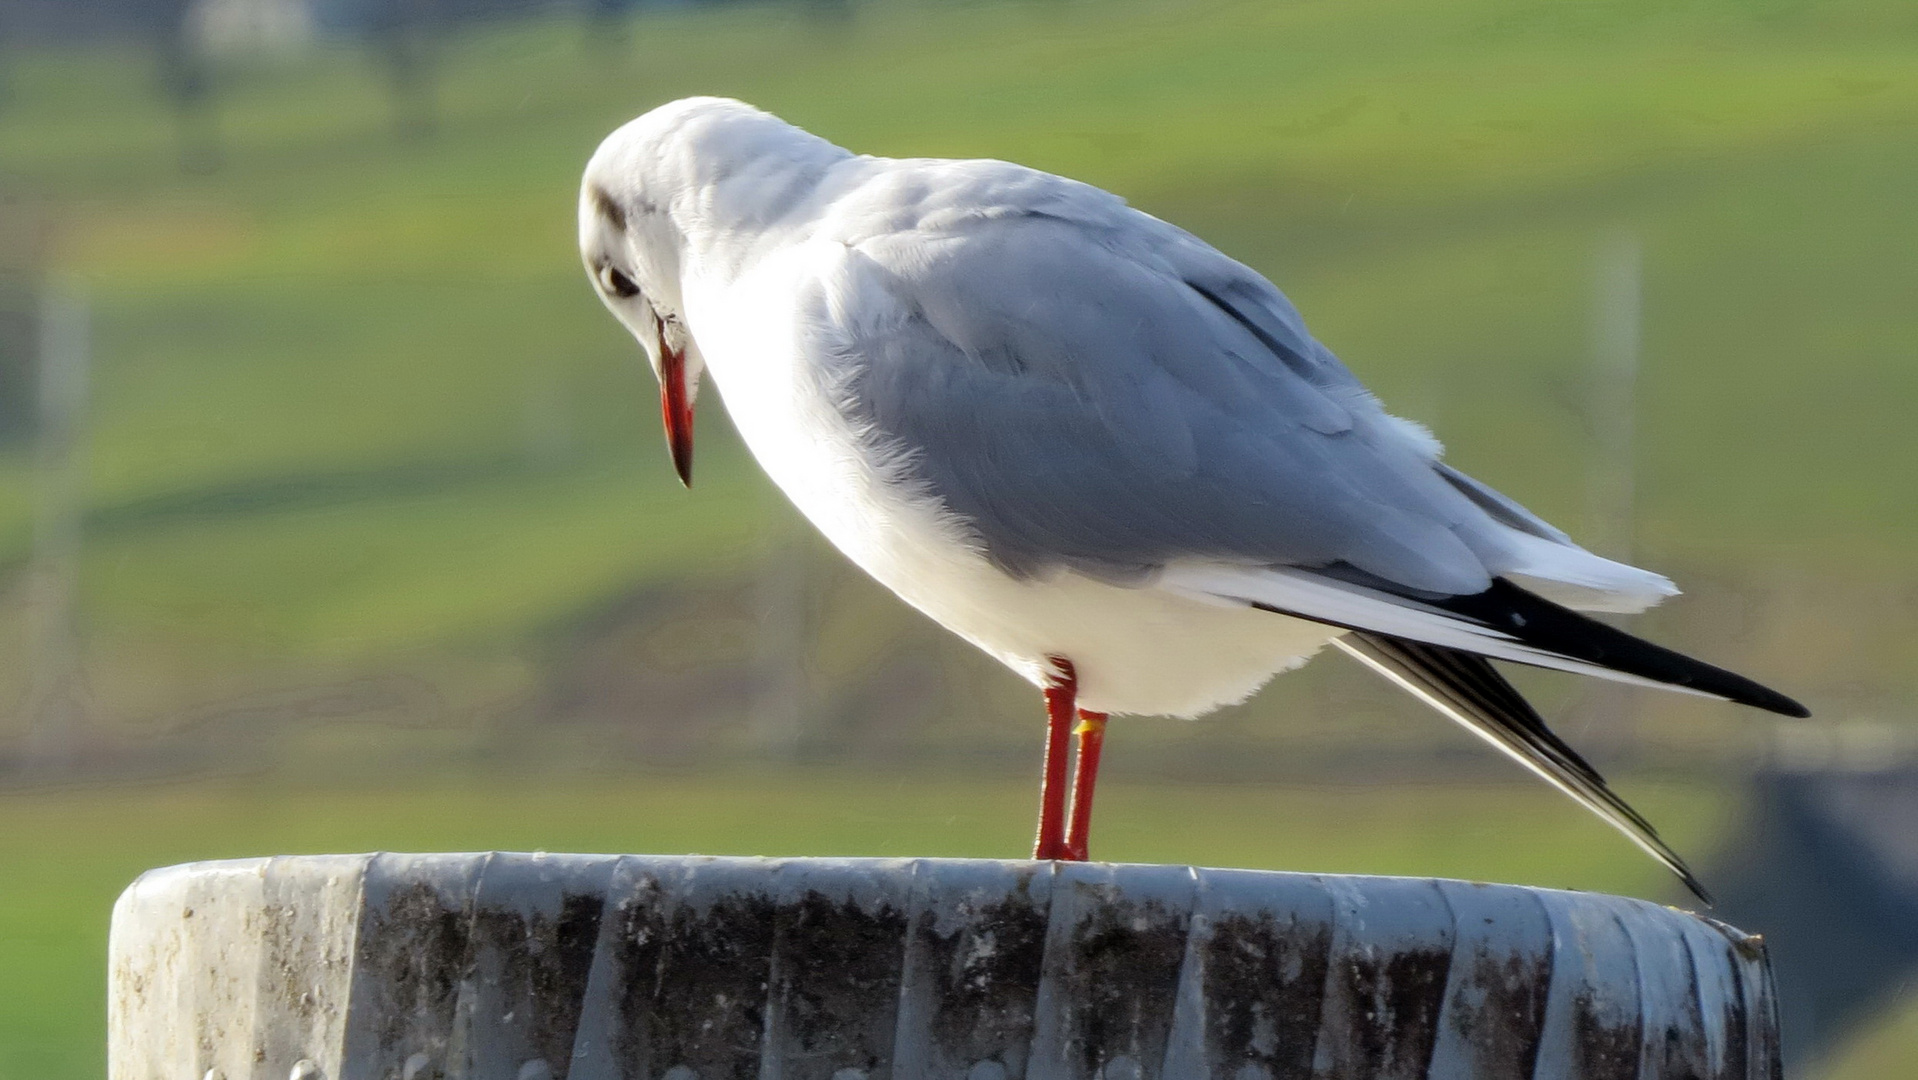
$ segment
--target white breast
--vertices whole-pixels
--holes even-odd
[[[797,280],[808,256],[801,246],[731,282],[689,282],[686,294],[688,324],[736,427],[763,468],[808,519],[853,562],[913,606],[1037,684],[1044,684],[1053,655],[1071,660],[1079,678],[1081,707],[1110,713],[1194,716],[1247,697],[1275,673],[1298,665],[1338,633],[1324,626],[1237,606],[1209,603],[1144,584],[1123,587],[1064,571],[1033,579],[1015,579],[986,560],[963,523],[906,480],[899,463],[884,461],[858,435],[835,404],[821,366],[802,355]]]

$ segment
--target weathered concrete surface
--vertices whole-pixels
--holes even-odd
[[[1178,867],[944,860],[761,859],[491,853],[280,858],[186,865],[146,873],[115,908],[111,949],[110,1070],[111,1080],[918,1080],[1135,1080],[1212,1077],[1228,1080],[1778,1080],[1776,1022],[1769,970],[1759,941],[1710,920],[1620,897],[1439,880],[1307,875]]]

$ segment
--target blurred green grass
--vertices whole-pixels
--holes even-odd
[[[1008,857],[1027,848],[1036,793],[1029,783],[869,770],[646,777],[620,781],[516,776],[496,782],[433,780],[344,789],[292,779],[0,796],[0,1076],[10,1080],[61,1080],[101,1075],[104,1063],[106,926],[113,899],[141,870],[182,861],[263,854],[393,850],[532,850],[730,854]],[[1626,842],[1569,807],[1538,813],[1554,797],[1533,785],[1485,787],[1358,786],[1345,788],[1171,785],[1112,778],[1101,786],[1097,844],[1102,858],[1125,861],[1464,877],[1649,895],[1671,895],[1671,882]],[[1627,785],[1647,813],[1677,823],[1671,838],[1682,846],[1705,850],[1728,828],[1736,808],[1720,789],[1667,783]]]
[[[400,144],[362,56],[327,52],[283,70],[236,72],[218,106],[226,164],[213,176],[184,176],[144,59],[121,51],[29,55],[17,62],[15,103],[0,118],[0,160],[13,187],[47,194],[64,214],[63,273],[88,285],[101,320],[89,488],[96,513],[117,524],[114,558],[139,559],[183,546],[248,567],[271,517],[311,512],[269,494],[352,477],[360,487],[325,510],[385,535],[377,556],[337,532],[283,523],[273,541],[281,559],[333,583],[382,558],[484,583],[531,575],[641,581],[681,573],[683,547],[742,558],[771,500],[707,409],[698,511],[674,516],[643,370],[581,282],[569,224],[578,167],[601,134],[649,105],[693,91],[742,95],[863,151],[1012,157],[1110,186],[1267,270],[1295,295],[1318,331],[1400,410],[1434,423],[1460,463],[1578,527],[1592,448],[1581,413],[1591,252],[1617,230],[1644,238],[1649,291],[1640,447],[1640,532],[1650,558],[1856,575],[1905,568],[1918,520],[1905,480],[1918,472],[1918,442],[1903,435],[1915,330],[1909,254],[1918,244],[1908,181],[1918,163],[1918,18],[1896,3],[1547,4],[1531,0],[1373,1],[1353,4],[1133,3],[1099,11],[1031,5],[868,8],[843,25],[775,6],[664,13],[638,20],[623,51],[590,48],[583,26],[563,21],[463,35],[444,59],[437,137]],[[263,630],[291,655],[338,653],[337,625],[243,574],[204,603],[164,598],[122,574],[93,577],[89,601],[102,623],[191,623],[196,633],[252,640]],[[551,618],[551,603],[428,588],[409,606],[345,588],[330,599],[372,656],[396,642],[520,635]],[[558,551],[508,543],[444,546],[456,523],[536,513],[583,539]],[[595,496],[531,504],[539,485],[477,478],[543,460],[601,477]],[[245,528],[139,511],[263,491]],[[408,468],[475,477],[453,502],[407,487]],[[609,549],[608,498],[661,522]],[[25,543],[24,504],[0,497],[0,542]],[[1785,672],[1839,683],[1849,673]]]
[[[1907,603],[1918,539],[1918,447],[1905,416],[1918,385],[1913,252],[1918,250],[1918,8],[1899,0],[1196,2],[862,6],[850,22],[820,22],[794,6],[651,13],[615,48],[567,20],[489,28],[454,39],[443,59],[435,137],[398,141],[377,72],[347,49],[223,74],[218,123],[226,159],[215,174],[186,175],[148,57],[125,47],[18,55],[0,125],[0,187],[41,199],[62,221],[58,274],[86,290],[98,318],[82,583],[100,721],[163,729],[178,709],[311,673],[446,665],[446,696],[523,693],[513,646],[644,583],[745,572],[778,508],[710,401],[703,411],[698,488],[680,493],[662,456],[649,376],[582,281],[570,223],[578,168],[605,132],[651,105],[692,92],[739,95],[863,152],[1008,157],[1108,186],[1271,274],[1391,407],[1435,426],[1459,463],[1578,532],[1593,524],[1585,494],[1595,446],[1584,412],[1593,253],[1620,232],[1644,243],[1647,305],[1637,453],[1641,558],[1730,595],[1707,652],[1810,697],[1907,712],[1918,682],[1918,631]],[[1023,783],[832,776],[658,779],[334,791],[319,780],[0,796],[1,1078],[99,1075],[102,930],[111,895],[142,868],[180,859],[286,851],[471,847],[1003,855],[1021,844],[1031,807]],[[1655,866],[1542,791],[1197,789],[1113,781],[1101,818],[1103,856],[1237,865],[1451,874],[1625,891],[1666,890]],[[1628,792],[1686,851],[1710,851],[1731,809],[1719,790],[1676,785]],[[0,568],[18,566],[30,541],[27,461],[0,453]],[[1913,1054],[1909,1019],[1892,1018],[1829,1074],[1862,1080]],[[1654,616],[1666,641],[1706,633],[1686,609]],[[1376,732],[1377,718],[1341,712],[1310,734]],[[1781,588],[1788,611],[1755,630],[1750,610]],[[898,623],[846,618],[879,635]]]

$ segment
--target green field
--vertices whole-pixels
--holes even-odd
[[[1627,235],[1644,250],[1645,325],[1636,425],[1636,557],[1677,577],[1691,595],[1648,619],[1652,633],[1788,687],[1826,717],[1907,721],[1918,698],[1918,447],[1906,416],[1918,390],[1918,9],[1905,0],[1351,0],[864,5],[843,21],[798,4],[648,13],[612,43],[572,20],[489,27],[452,38],[440,60],[434,137],[400,140],[378,71],[346,47],[217,70],[221,169],[187,173],[147,55],[131,47],[10,54],[0,118],[0,212],[55,221],[55,277],[85,294],[96,318],[81,580],[89,717],[104,735],[143,747],[216,717],[272,713],[288,690],[398,680],[401,706],[341,706],[262,751],[263,779],[0,795],[0,1080],[98,1076],[104,916],[115,892],[143,867],[189,858],[310,850],[512,848],[1000,855],[1020,847],[1030,809],[1024,778],[874,780],[875,770],[586,780],[563,770],[486,785],[444,779],[434,755],[492,739],[495,771],[543,735],[496,738],[500,716],[536,720],[555,653],[612,601],[658,586],[724,591],[755,573],[786,515],[708,402],[695,491],[680,492],[662,451],[649,373],[589,292],[572,245],[576,175],[600,136],[647,107],[691,92],[738,95],[865,153],[1008,157],[1105,185],[1269,273],[1392,409],[1434,426],[1455,461],[1580,534],[1594,534],[1590,283],[1599,251]],[[1523,788],[1194,788],[1122,775],[1103,807],[1103,857],[1473,876],[1667,895],[1657,868],[1547,792]],[[1426,731],[1313,667],[1214,728],[1323,749]],[[24,693],[27,607],[17,578],[32,543],[30,453],[0,448],[0,702]],[[853,587],[816,619],[828,678],[849,681],[895,638],[933,639],[888,602]],[[1731,819],[1725,783],[1625,786],[1687,852],[1711,852]],[[1742,718],[1701,706],[1645,701],[1641,737],[1688,763],[1724,760]],[[1907,1007],[1849,1048],[1825,1080],[1884,1078],[1918,1054],[1918,1025]],[[971,661],[949,661],[974,713],[1026,707],[1023,688]],[[407,748],[427,777],[410,786],[356,773],[352,757]],[[730,622],[645,656],[748,653]],[[916,719],[907,737],[936,750],[1028,724],[945,728]],[[1213,735],[1150,735],[1178,751]]]
[[[1592,447],[1584,412],[1591,262],[1608,235],[1634,233],[1646,251],[1647,322],[1639,433],[1639,542],[1648,560],[1774,587],[1808,577],[1851,589],[1907,574],[1918,533],[1918,446],[1904,426],[1918,327],[1910,259],[1918,234],[1908,181],[1918,167],[1918,15],[1898,2],[1685,4],[1371,0],[1347,4],[1133,3],[1106,10],[1044,4],[862,9],[852,22],[813,22],[800,7],[644,17],[621,53],[590,48],[573,22],[462,36],[442,64],[438,137],[401,144],[367,59],[349,52],[227,73],[219,111],[226,167],[207,177],[180,173],[170,120],[137,53],[21,56],[0,128],[0,177],[59,213],[61,272],[90,291],[99,319],[87,597],[104,646],[187,655],[216,669],[383,658],[404,647],[508,642],[612,589],[749,554],[770,502],[708,408],[698,493],[685,497],[664,469],[643,370],[581,281],[569,223],[578,168],[604,131],[650,105],[691,91],[740,95],[866,152],[1007,156],[1107,185],[1270,272],[1391,406],[1434,425],[1458,461],[1574,527],[1585,523]],[[1890,679],[1908,691],[1918,649],[1908,621],[1859,657],[1796,658],[1776,641],[1745,643],[1775,678],[1807,691]],[[0,483],[0,553],[27,539],[23,483]]]

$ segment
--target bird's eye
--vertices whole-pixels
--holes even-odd
[[[603,289],[608,293],[619,298],[630,298],[639,294],[640,289],[632,279],[615,267],[607,266],[602,269],[600,276]]]

